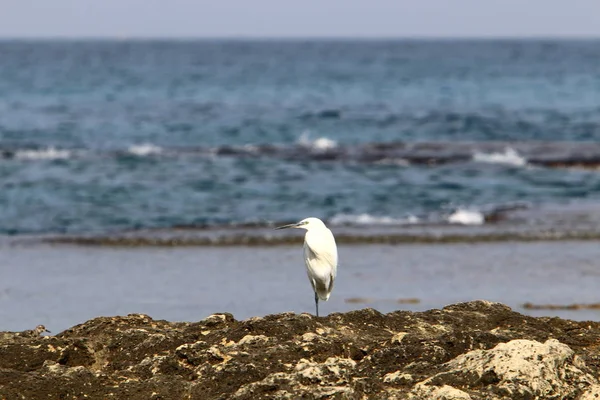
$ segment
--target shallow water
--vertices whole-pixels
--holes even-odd
[[[0,253],[0,273],[3,277],[0,287],[0,330],[21,330],[44,324],[55,333],[94,317],[143,312],[157,319],[196,321],[216,312],[232,312],[237,319],[287,311],[314,313],[313,295],[305,274],[300,246],[258,247],[229,247],[127,248],[33,245],[2,246]],[[368,307],[387,312],[399,309],[424,310],[462,301],[481,299],[502,302],[525,314],[558,316],[581,320],[600,320],[600,311],[588,310],[571,311],[525,310],[520,307],[525,302],[562,304],[599,302],[600,271],[596,267],[597,242],[557,242],[430,245],[368,245],[340,246],[340,267],[333,294],[329,301],[321,303],[321,314],[326,314]],[[420,299],[418,304],[399,304],[398,299]]]

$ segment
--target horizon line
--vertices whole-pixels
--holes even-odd
[[[535,34],[531,35],[458,35],[454,36],[420,35],[404,35],[388,36],[384,35],[362,36],[339,35],[323,36],[310,36],[292,35],[270,36],[253,35],[203,36],[149,36],[127,35],[91,35],[75,36],[67,35],[45,36],[0,36],[0,41],[412,41],[424,41],[493,40],[596,40],[600,39],[600,35],[548,35]]]

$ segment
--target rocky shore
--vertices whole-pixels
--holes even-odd
[[[0,331],[0,399],[383,399],[573,399],[588,400],[600,398],[600,322],[578,322],[556,318],[536,318],[522,315],[499,303],[475,301],[424,312],[399,311],[383,315],[372,308],[318,318],[308,314],[285,313],[236,321],[231,314],[215,314],[197,323],[157,321],[145,315],[95,318],[51,337]]]

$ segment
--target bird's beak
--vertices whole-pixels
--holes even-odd
[[[48,333],[50,333],[52,332],[47,329],[43,330]]]
[[[275,228],[276,230],[283,229],[291,228],[295,228],[299,226],[299,223],[292,223],[294,224],[290,224],[281,226]]]

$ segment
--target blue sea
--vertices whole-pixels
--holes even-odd
[[[102,293],[113,301],[124,293],[104,291],[118,275],[132,283],[146,272],[126,268],[145,260],[154,272],[167,270],[180,258],[170,251],[184,251],[188,265],[210,263],[196,280],[210,282],[224,259],[248,243],[285,244],[271,226],[312,216],[322,218],[355,256],[348,260],[340,248],[340,280],[345,266],[360,258],[360,244],[380,243],[362,248],[369,255],[387,248],[390,265],[366,268],[402,271],[402,251],[410,251],[415,261],[428,245],[386,247],[384,243],[457,242],[463,247],[479,241],[502,241],[493,253],[510,261],[515,274],[527,265],[541,269],[536,254],[567,245],[554,259],[581,266],[581,278],[564,297],[535,292],[541,281],[531,280],[532,294],[490,291],[490,298],[517,305],[530,299],[566,302],[593,301],[581,290],[593,269],[593,241],[574,259],[570,240],[600,239],[600,40],[337,40],[21,41],[0,41],[0,226],[4,288],[0,287],[0,301],[16,303],[1,316],[15,326],[50,323],[60,306],[26,318],[23,304],[38,310],[60,289],[70,293]],[[269,296],[284,289],[247,270],[236,277],[247,282],[253,279],[270,294],[253,309],[246,299],[235,298],[238,287],[205,287],[206,299],[229,289],[233,297],[218,311],[212,302],[195,299],[183,308],[173,299],[172,308],[193,310],[196,314],[169,313],[170,308],[145,308],[162,301],[118,302],[120,306],[90,309],[80,305],[78,313],[67,313],[58,325],[62,327],[100,313],[151,312],[165,318],[189,318],[227,310],[246,316],[282,310],[267,307]],[[430,266],[461,275],[460,265],[487,264],[487,246],[441,254]],[[443,306],[445,301],[472,299],[468,291],[461,296],[440,287],[415,293],[388,293],[386,298],[417,297],[430,307]],[[279,302],[282,308],[311,311],[312,300],[299,255],[285,259],[306,291],[306,304]],[[513,242],[558,240],[527,249],[533,255],[515,262]],[[235,249],[191,248],[171,250],[149,245],[229,244]],[[347,298],[364,298],[360,285],[367,279],[357,271],[355,290],[347,289]],[[28,278],[50,274],[40,290],[26,291]],[[278,263],[258,258],[248,262],[250,269]],[[274,258],[292,253],[293,246],[275,250]],[[82,238],[93,244],[109,244],[103,248],[80,246]],[[338,312],[354,307],[339,297]],[[101,268],[116,269],[101,279],[96,276]],[[460,257],[447,266],[443,254],[451,254]],[[124,249],[120,244],[142,244],[141,249]],[[445,273],[431,273],[442,285]],[[475,273],[472,287],[485,280]],[[51,291],[45,285],[61,275]],[[175,280],[164,291],[178,287]]]
[[[600,175],[594,170],[600,163],[600,41],[413,41],[271,41],[0,41],[0,232],[11,235],[104,233],[132,229],[290,221],[309,215],[343,223],[439,220],[459,209],[484,211],[517,203],[528,207],[600,200]],[[592,168],[567,168],[580,163]]]

